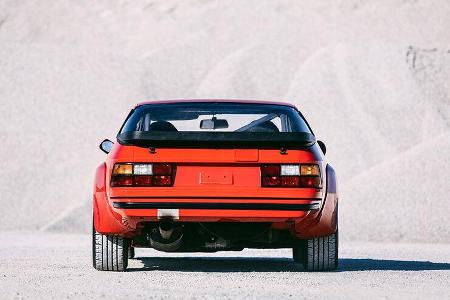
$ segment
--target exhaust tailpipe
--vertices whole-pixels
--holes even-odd
[[[164,219],[166,220],[162,220],[159,225],[159,231],[162,238],[162,239],[167,240],[169,240],[174,230],[174,225],[173,221],[169,219]]]
[[[175,251],[179,249],[183,243],[183,228],[180,224],[176,224],[170,219],[164,219],[147,233],[147,238],[149,242],[150,246],[157,250],[167,252],[171,252]]]

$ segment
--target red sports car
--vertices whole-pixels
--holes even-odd
[[[106,160],[96,170],[93,200],[93,265],[97,270],[125,271],[136,247],[149,247],[166,252],[195,252],[236,251],[246,248],[292,248],[294,262],[302,264],[307,271],[324,271],[336,269],[338,264],[338,200],[335,171],[324,159],[326,149],[324,143],[317,141],[310,127],[300,112],[292,104],[263,101],[210,100],[179,100],[175,101],[156,101],[141,103],[132,109],[118,133],[116,143],[104,139],[99,148],[108,154]]]

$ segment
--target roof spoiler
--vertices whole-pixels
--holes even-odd
[[[120,144],[125,145],[132,145],[141,147],[168,148],[268,148],[272,149],[285,148],[304,148],[312,146],[316,141],[315,136],[310,133],[302,132],[282,132],[278,133],[268,132],[199,132],[193,131],[175,132],[153,131],[132,131],[118,134],[117,139]]]

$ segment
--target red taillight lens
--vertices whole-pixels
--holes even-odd
[[[172,173],[172,165],[168,164],[153,164],[153,174],[156,175],[171,175]]]
[[[154,177],[153,175],[153,180],[152,182],[154,186],[171,186],[172,184],[172,176],[164,175],[155,175]]]
[[[265,165],[261,166],[261,187],[300,187],[321,188],[322,185],[319,166],[314,164],[297,165],[293,164],[289,165]]]
[[[281,185],[284,186],[294,187],[298,187],[300,182],[300,177],[298,176],[282,176],[281,179]]]
[[[134,178],[134,184],[137,186],[151,186],[152,184],[152,177],[154,176],[146,175],[135,175]]]
[[[304,176],[300,177],[300,186],[305,187],[321,187],[321,178],[317,176],[313,176],[303,177]]]
[[[265,176],[267,177],[262,177],[262,186],[279,186],[281,181],[279,176]]]
[[[122,163],[118,164],[114,164],[113,171],[111,178],[111,187],[122,187],[135,186],[139,187],[162,186],[172,186],[174,182],[174,169],[173,165],[164,163],[151,164],[145,163],[138,163],[134,164],[128,163]]]
[[[265,177],[266,176],[280,176],[280,172],[281,166],[279,165],[266,165],[261,167],[261,176]]]
[[[111,186],[115,187],[116,186],[132,186],[133,184],[133,176],[125,175],[113,175],[111,179]]]

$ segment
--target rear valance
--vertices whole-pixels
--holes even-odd
[[[147,131],[132,131],[119,134],[117,137],[118,143],[126,145],[133,145],[141,147],[176,148],[303,148],[308,147],[314,144],[316,140],[314,135],[304,132],[285,132],[277,133],[255,132],[197,132],[193,131],[177,132]]]

